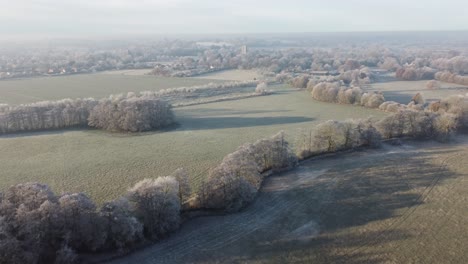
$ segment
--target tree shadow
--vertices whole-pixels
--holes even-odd
[[[41,130],[19,131],[6,134],[0,134],[0,138],[18,138],[35,136],[54,135],[59,135],[64,134],[68,132],[76,132],[90,130],[96,130],[96,129],[88,127],[82,126],[73,126],[75,127],[64,128],[45,130]]]
[[[290,110],[242,110],[223,108],[194,108],[196,109],[191,109],[188,111],[183,111],[185,116],[190,116],[203,114],[204,116],[208,115],[209,116],[215,116],[236,115],[245,115],[254,114],[275,113],[283,113],[292,111]]]
[[[401,147],[387,146],[397,151],[383,155],[381,150],[365,150],[350,154],[341,154],[304,163],[299,169],[268,178],[263,189],[254,203],[238,214],[224,216],[222,220],[216,217],[207,218],[209,225],[214,226],[217,221],[222,221],[224,225],[220,232],[227,237],[219,238],[226,241],[221,247],[213,248],[203,239],[195,241],[201,251],[192,252],[188,258],[182,258],[180,262],[204,263],[380,263],[393,260],[388,256],[395,252],[393,247],[402,241],[409,239],[414,236],[398,227],[424,202],[431,189],[447,180],[459,176],[442,166],[437,166],[429,162],[426,157],[438,152],[446,154],[451,152],[436,148],[427,153],[416,149],[409,151]],[[311,175],[320,171],[325,172],[308,180],[308,171]],[[385,223],[379,227],[369,224],[379,221]],[[257,222],[263,221],[267,224],[255,226]],[[233,240],[240,233],[245,235]],[[307,226],[313,226],[313,230],[307,230]],[[230,217],[238,220],[229,221]]]
[[[180,129],[185,130],[204,130],[215,129],[236,128],[249,127],[266,126],[286,124],[299,123],[310,122],[316,120],[313,118],[297,116],[283,116],[281,117],[211,117],[189,118],[183,118],[183,117],[179,119],[181,125]]]

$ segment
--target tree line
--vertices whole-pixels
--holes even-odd
[[[169,102],[187,98],[215,96],[232,93],[234,89],[249,89],[258,85],[255,89],[255,94],[262,95],[271,93],[267,90],[267,83],[259,83],[255,81],[244,81],[242,82],[212,83],[198,86],[164,89],[157,91],[145,91],[138,93],[117,94],[99,100],[92,98],[65,99],[57,101],[46,101],[28,104],[14,105],[0,104],[0,133],[4,134],[20,132],[49,130],[73,127],[93,127],[111,131],[134,132],[147,131],[166,127],[174,123],[174,115]]]
[[[94,127],[111,131],[135,132],[161,128],[174,123],[174,117],[171,109],[171,105],[165,101],[160,99],[141,96],[137,96],[132,93],[125,95],[115,95],[99,100],[91,98],[83,99],[66,99],[58,101],[48,101],[14,106],[4,105],[0,105],[0,133],[6,134],[9,133],[46,130],[59,129],[70,127]]]
[[[347,104],[352,104],[359,105],[370,108],[378,108],[385,100],[385,99],[382,93],[374,92],[365,92],[358,87],[350,87],[344,86],[338,82],[322,82],[315,85],[312,89],[311,94],[313,98],[319,101],[334,103]]]
[[[435,75],[435,79],[441,81],[445,82],[454,83],[462,85],[468,85],[468,76],[464,76],[453,73],[446,71],[442,72],[437,72]]]

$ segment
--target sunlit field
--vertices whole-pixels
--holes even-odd
[[[225,155],[235,150],[239,145],[272,135],[281,130],[285,130],[291,143],[301,128],[312,128],[317,123],[331,119],[342,120],[349,118],[373,117],[379,118],[387,114],[380,111],[354,106],[323,103],[314,101],[307,92],[293,90],[286,86],[270,87],[276,90],[276,94],[240,100],[206,104],[174,109],[179,127],[169,131],[144,133],[134,135],[110,133],[96,130],[60,131],[10,135],[0,137],[0,147],[3,151],[0,155],[2,169],[0,173],[0,188],[3,189],[14,184],[30,181],[35,181],[49,184],[57,193],[82,191],[88,194],[99,203],[120,196],[131,186],[142,179],[168,175],[178,168],[183,167],[189,170],[194,187],[206,175],[208,170],[222,160]]]

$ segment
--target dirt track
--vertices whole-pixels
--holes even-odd
[[[185,224],[181,230],[166,240],[114,262],[119,263],[276,263],[383,263],[468,263],[468,255],[466,251],[468,233],[468,195],[466,191],[468,186],[468,137],[459,137],[456,144],[448,144],[412,142],[401,146],[386,146],[377,150],[369,150],[308,161],[293,171],[269,178],[257,199],[250,207],[240,213],[224,216],[202,217]]]

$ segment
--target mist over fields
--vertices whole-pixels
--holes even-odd
[[[157,263],[467,263],[468,214],[466,210],[468,131],[468,3],[461,1],[344,1],[200,1],[176,0],[172,1],[88,0],[71,2],[54,0],[0,2],[0,202],[0,264]]]

